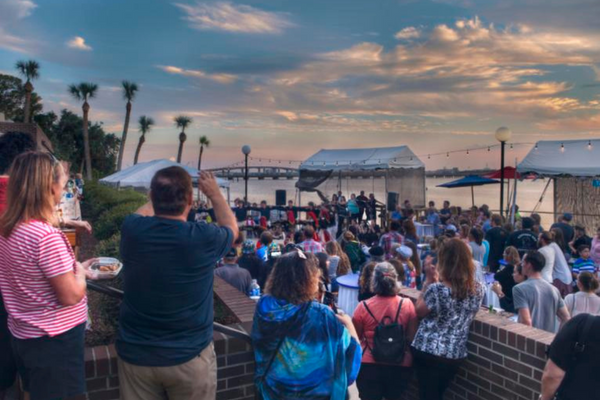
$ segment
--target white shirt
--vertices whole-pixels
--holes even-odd
[[[552,277],[559,280],[565,284],[570,285],[573,281],[572,274],[564,254],[560,248],[557,244],[553,242],[548,246],[555,250],[555,260],[554,269]]]
[[[566,306],[570,313],[571,317],[584,313],[588,313],[594,315],[600,315],[600,298],[596,295],[583,292],[579,292],[575,294],[570,294],[566,296],[565,301]]]
[[[555,262],[556,254],[553,248],[549,245],[539,248],[539,252],[544,256],[545,260],[545,265],[541,272],[542,278],[551,284],[553,281],[553,275],[555,267]]]

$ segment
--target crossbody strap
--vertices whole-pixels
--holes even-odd
[[[589,334],[591,330],[595,317],[591,315],[588,315],[586,320],[581,338],[581,340],[576,341],[574,349],[576,354],[575,353],[575,357],[583,353],[586,347],[586,344],[589,338]]]

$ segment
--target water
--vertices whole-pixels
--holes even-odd
[[[471,206],[471,191],[470,187],[449,189],[436,186],[459,178],[453,177],[451,178],[426,178],[426,195],[427,201],[433,200],[440,209],[444,200],[449,200],[451,204],[467,208]],[[295,186],[296,180],[254,180],[250,179],[248,185],[248,196],[250,202],[259,202],[265,199],[268,204],[275,204],[275,190],[286,190],[287,200],[293,199],[298,205],[298,195]],[[525,216],[535,208],[547,184],[547,180],[527,180],[517,183],[517,203]],[[385,188],[383,179],[358,179],[349,181],[348,185],[344,184],[342,190],[347,199],[352,192],[358,194],[362,189],[368,194],[373,192],[378,200],[385,202]],[[500,184],[474,187],[475,205],[487,204],[493,210],[499,210],[499,200]],[[549,227],[553,222],[553,184],[550,183],[542,203],[537,210],[542,218],[542,226]],[[230,181],[230,196],[231,200],[244,197],[244,180]],[[301,192],[301,204],[306,205],[309,201],[320,202],[319,198],[315,193]],[[512,194],[514,181],[510,180],[510,190]],[[509,186],[505,184],[505,197]]]

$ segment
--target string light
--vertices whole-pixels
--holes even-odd
[[[447,158],[449,158],[449,152],[447,152],[446,155]]]
[[[538,144],[536,143],[534,148],[536,152],[538,149]]]
[[[587,148],[588,150],[592,150],[592,144],[590,139],[588,142]]]
[[[512,142],[510,145],[510,149],[513,149],[513,145]]]
[[[432,158],[430,157],[432,156],[428,155],[428,159]]]
[[[469,155],[469,150],[467,148],[466,154]]]
[[[561,143],[561,147],[560,150],[563,154],[565,150],[565,148],[564,143]]]
[[[490,152],[491,150],[489,146],[488,145],[487,151]]]

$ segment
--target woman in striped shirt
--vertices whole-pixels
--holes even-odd
[[[0,218],[0,288],[8,315],[8,326],[13,338],[13,349],[25,390],[30,392],[31,400],[65,398],[85,392],[84,359],[84,333],[87,316],[86,271],[92,259],[82,265],[77,262],[67,239],[58,228],[58,219],[55,209],[61,198],[67,178],[62,166],[50,155],[39,152],[29,152],[18,156],[12,164],[6,197],[7,203],[6,211]]]

